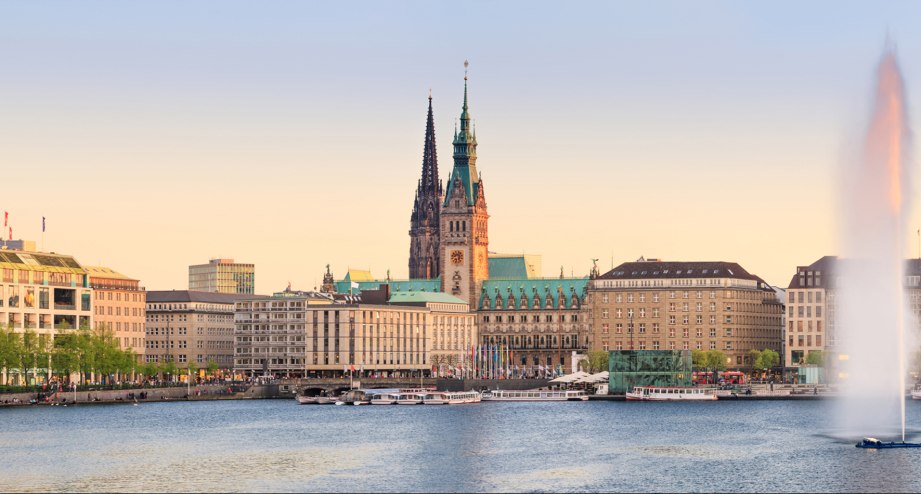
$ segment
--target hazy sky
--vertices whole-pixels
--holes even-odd
[[[586,274],[594,257],[603,268],[642,256],[676,260],[733,260],[773,284],[786,285],[797,267],[838,251],[838,173],[863,131],[871,101],[874,71],[889,32],[906,78],[910,115],[920,115],[915,101],[921,97],[921,3],[835,2],[291,2],[5,2],[0,2],[0,157],[3,167],[0,210],[9,211],[14,237],[41,240],[41,216],[49,218],[44,250],[73,254],[84,264],[103,264],[139,279],[149,289],[187,288],[187,266],[222,256],[256,264],[257,292],[317,287],[327,262],[339,278],[349,266],[406,277],[412,200],[421,165],[428,88],[432,88],[441,177],[446,180],[451,168],[451,138],[462,100],[464,59],[470,59],[470,106],[478,137],[478,168],[483,174],[490,216],[490,251],[543,254],[544,275]],[[917,256],[921,201],[915,202],[905,248]]]

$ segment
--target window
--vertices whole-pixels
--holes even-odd
[[[671,325],[675,325],[676,323],[676,316],[672,315],[669,316],[668,324]]]
[[[615,331],[617,334],[621,334],[623,331],[623,327],[622,323],[616,323],[615,327]]]
[[[660,332],[660,328],[659,323],[653,323],[652,327],[652,331],[654,334],[658,334]]]
[[[609,297],[608,293],[604,293],[602,296],[602,302],[606,304],[609,303]]]
[[[639,323],[638,327],[638,331],[641,335],[642,334],[646,333],[646,324],[644,323]]]
[[[602,326],[602,333],[604,334],[608,334],[609,332],[609,324],[607,323],[603,323]]]
[[[716,328],[710,328],[709,332],[709,336],[712,338],[715,338],[716,336]]]
[[[608,319],[609,317],[609,313],[608,309],[604,308],[606,309],[602,309],[602,319]]]

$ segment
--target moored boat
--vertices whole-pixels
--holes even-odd
[[[921,400],[921,385],[918,385],[911,391],[910,395],[913,400]]]
[[[397,397],[396,403],[399,405],[418,405],[423,403],[423,396],[426,394],[422,392],[401,392]]]
[[[449,404],[448,392],[431,391],[422,395],[422,403],[426,405],[444,405]]]
[[[645,386],[635,386],[632,392],[626,392],[626,400],[631,401],[714,401],[718,399],[716,390],[712,388],[698,387],[667,387]]]
[[[335,397],[330,397],[329,392],[326,388],[318,387],[310,387],[303,390],[303,391],[295,396],[296,400],[299,404],[327,404],[335,401]]]
[[[537,389],[535,390],[493,390],[482,395],[482,401],[588,401],[588,396],[583,390],[549,390]]]
[[[479,403],[481,400],[481,394],[475,391],[461,391],[457,392],[444,392],[449,404],[460,404]]]
[[[370,401],[372,405],[392,405],[397,403],[398,394],[390,393],[379,393],[372,395]]]

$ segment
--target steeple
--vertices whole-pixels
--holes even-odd
[[[444,197],[449,198],[454,187],[455,181],[459,179],[464,189],[468,206],[473,206],[476,196],[476,184],[478,177],[476,169],[476,136],[472,129],[468,103],[468,78],[467,69],[470,63],[465,60],[464,97],[459,129],[455,131],[453,146],[454,169],[448,182],[448,190]]]
[[[411,218],[411,228],[409,233],[411,238],[409,265],[410,278],[430,279],[438,276],[440,265],[440,214],[443,190],[438,171],[431,89],[428,98],[428,107],[421,177],[418,182]]]
[[[442,186],[439,177],[435,137],[432,103],[432,95],[430,89],[428,99],[428,109],[425,136],[420,190],[440,196],[442,193]]]

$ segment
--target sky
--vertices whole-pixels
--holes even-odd
[[[72,254],[83,264],[107,266],[140,280],[150,290],[187,288],[187,266],[222,257],[255,264],[258,293],[318,287],[327,263],[339,279],[350,266],[401,279],[408,275],[409,219],[421,167],[428,91],[432,90],[440,176],[446,181],[451,169],[451,138],[462,105],[464,60],[469,60],[470,112],[477,127],[477,165],[485,183],[491,252],[542,254],[544,276],[586,275],[596,257],[602,270],[641,257],[678,261],[733,261],[775,285],[786,286],[797,268],[840,250],[841,175],[863,136],[872,102],[874,72],[888,39],[894,44],[906,83],[909,115],[920,115],[916,102],[921,96],[921,2],[541,2],[537,1],[463,2],[0,1],[0,159],[3,169],[0,209],[9,212],[14,238],[34,239],[42,250]],[[905,255],[918,255],[921,200],[906,210]]]

